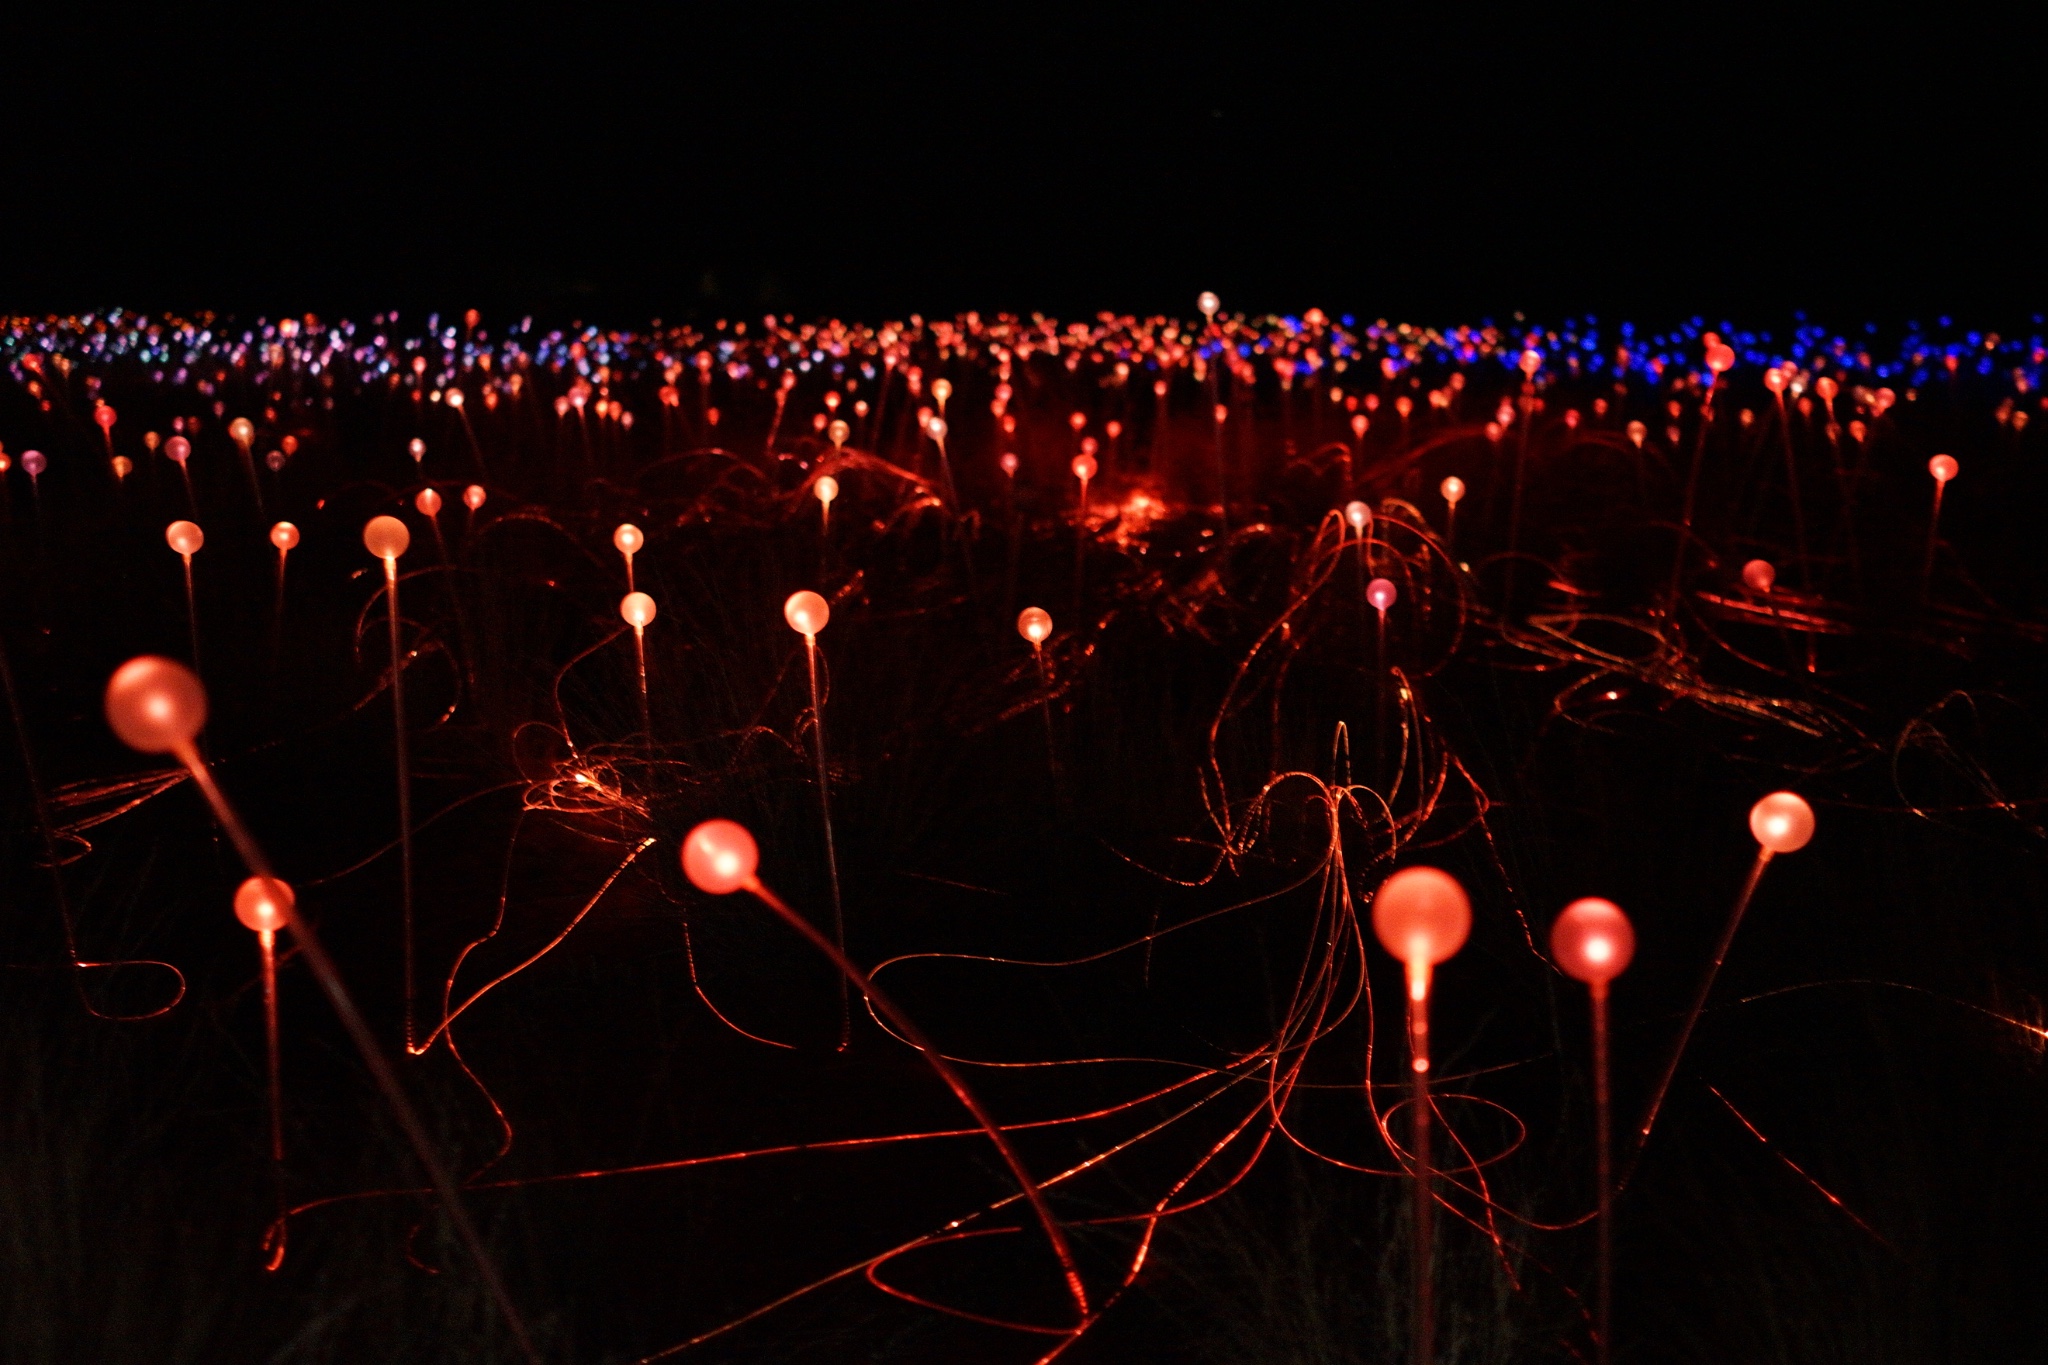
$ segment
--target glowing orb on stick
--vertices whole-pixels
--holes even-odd
[[[814,591],[802,590],[791,595],[786,601],[784,610],[785,618],[791,629],[812,639],[826,627],[830,616],[829,606],[824,598]]]
[[[269,533],[269,538],[275,547],[284,552],[288,552],[296,547],[300,541],[300,531],[294,524],[287,521],[281,521],[274,524]]]
[[[682,866],[688,879],[699,889],[710,894],[723,895],[742,889],[753,882],[758,864],[758,848],[751,834],[741,825],[730,820],[718,819],[701,823],[685,838],[681,853]]]
[[[631,559],[644,545],[644,534],[637,526],[625,522],[616,528],[613,537],[615,548],[626,558]]]
[[[1815,830],[1815,818],[1809,803],[1792,792],[1777,792],[1760,799],[1753,807],[1750,816],[1750,826],[1754,837],[1763,848],[1775,854],[1797,852],[1809,842]]]
[[[169,753],[188,745],[206,723],[207,697],[198,677],[184,665],[160,656],[143,656],[129,661],[114,673],[105,691],[104,708],[110,726],[121,741],[143,753]]]
[[[1761,559],[1752,559],[1744,565],[1741,572],[1743,582],[1747,588],[1756,593],[1766,595],[1772,592],[1775,582],[1775,568],[1769,561]]]
[[[620,605],[620,616],[637,630],[643,629],[653,621],[657,614],[657,607],[653,598],[645,592],[635,591],[622,598]]]
[[[1448,505],[1455,507],[1462,499],[1466,492],[1466,486],[1463,480],[1456,476],[1449,476],[1440,483],[1440,494]]]
[[[432,488],[427,488],[420,491],[415,500],[416,509],[422,514],[431,518],[437,516],[443,504],[440,494]]]
[[[1471,914],[1468,896],[1456,879],[1439,869],[1419,866],[1401,870],[1387,879],[1374,899],[1372,918],[1375,933],[1388,952],[1410,966],[1411,986],[1418,964],[1425,969],[1447,960],[1461,948],[1470,932]]]
[[[837,479],[830,475],[819,476],[813,486],[814,495],[820,503],[828,507],[838,496],[840,489]]]
[[[481,508],[487,499],[487,491],[480,485],[470,485],[464,490],[463,499],[466,507],[473,512]]]
[[[395,517],[386,515],[374,518],[366,525],[363,534],[363,543],[371,554],[392,565],[410,546],[410,533],[404,523]]]
[[[1570,903],[1553,924],[1550,939],[1553,957],[1565,974],[1590,985],[1603,986],[1620,975],[1631,962],[1635,946],[1632,925],[1622,910],[1611,902],[1600,898],[1585,898]]]
[[[1370,507],[1364,501],[1354,500],[1346,504],[1343,512],[1344,520],[1353,530],[1362,534],[1371,523],[1372,517]]]
[[[246,417],[238,417],[229,424],[229,434],[235,442],[246,450],[253,440],[255,431],[252,423]]]
[[[1220,307],[1220,301],[1217,295],[1211,291],[1203,291],[1198,297],[1198,308],[1206,318],[1213,319]]]
[[[1020,635],[1035,647],[1043,643],[1052,634],[1053,622],[1049,613],[1039,607],[1027,607],[1017,617],[1017,628]]]
[[[188,440],[182,436],[173,436],[164,444],[164,450],[167,457],[181,466],[188,460],[191,448]]]
[[[188,558],[200,550],[204,543],[204,533],[196,523],[188,520],[179,520],[168,524],[165,534],[166,542],[177,553]]]
[[[1382,614],[1393,605],[1398,595],[1396,586],[1392,581],[1382,577],[1376,577],[1367,585],[1367,600]]]
[[[1943,484],[1955,478],[1959,471],[1958,462],[1951,456],[1944,454],[1938,454],[1930,459],[1927,466],[1930,474],[1939,484]]]
[[[286,927],[295,901],[295,894],[288,884],[280,880],[252,876],[241,884],[234,897],[234,911],[241,923],[253,931],[276,931]]]

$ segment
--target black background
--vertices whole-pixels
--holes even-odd
[[[2045,273],[2035,236],[2042,155],[2037,109],[2039,26],[1950,8],[1915,16],[1788,7],[1526,8],[1485,17],[1424,6],[1385,10],[991,7],[735,12],[736,7],[421,8],[18,12],[0,49],[6,88],[0,306],[17,310],[133,307],[351,311],[468,306],[615,321],[757,312],[1175,309],[1214,287],[1231,307],[1400,313],[1426,322],[1588,310],[1656,321],[1698,312],[1772,322],[1799,308],[1850,321],[1944,314],[2010,327],[2043,307]]]

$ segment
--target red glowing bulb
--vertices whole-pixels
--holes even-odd
[[[415,500],[416,509],[423,515],[432,518],[437,516],[443,505],[443,501],[440,494],[432,488],[425,488],[420,491]]]
[[[1113,441],[1120,437],[1123,429],[1121,423],[1115,420],[1110,420],[1105,425],[1105,434]]]
[[[144,753],[171,753],[189,744],[203,727],[207,716],[207,698],[202,684],[191,670],[172,660],[156,656],[141,656],[122,665],[109,680],[104,699],[105,714],[116,736],[132,748]]]
[[[717,819],[698,824],[684,840],[681,855],[682,866],[688,879],[699,889],[710,894],[725,895],[749,886],[754,880],[758,862],[758,848],[752,836],[742,825],[729,820]]]
[[[615,530],[613,537],[614,546],[623,556],[630,560],[644,545],[644,534],[638,527],[630,523],[622,523]]]
[[[391,565],[410,548],[410,532],[399,518],[386,515],[374,518],[364,527],[363,543],[370,553]]]
[[[98,403],[94,411],[94,420],[102,427],[103,431],[109,431],[118,418],[114,408],[104,403]]]
[[[785,618],[790,627],[808,638],[813,638],[826,627],[830,616],[829,605],[823,597],[814,591],[802,590],[791,595],[786,601],[784,610]]]
[[[645,592],[635,591],[622,598],[620,605],[621,618],[637,630],[642,630],[654,620],[657,614],[657,607],[653,598]]]
[[[418,463],[422,461],[426,450],[425,442],[420,438],[415,437],[409,442],[408,449],[410,456]]]
[[[1220,299],[1213,291],[1203,291],[1198,297],[1198,308],[1206,318],[1213,320],[1220,307]]]
[[[1069,423],[1073,431],[1078,434],[1087,426],[1088,418],[1084,412],[1076,411],[1070,414]]]
[[[1456,476],[1448,476],[1440,483],[1440,493],[1447,504],[1454,507],[1462,500],[1466,491],[1466,486],[1463,480]]]
[[[258,932],[274,932],[287,926],[296,897],[290,886],[283,881],[252,876],[244,881],[237,890],[233,903],[236,916],[245,927]]]
[[[1566,974],[1600,990],[1625,970],[1632,959],[1635,943],[1632,925],[1622,910],[1608,900],[1586,897],[1569,904],[1553,924],[1550,939],[1553,957]]]
[[[1945,484],[1956,477],[1959,470],[1958,462],[1951,456],[1944,454],[1937,454],[1928,461],[1928,471],[1938,484]]]
[[[229,434],[234,441],[246,450],[250,446],[255,433],[253,425],[246,417],[238,417],[229,424]]]
[[[1018,457],[1012,452],[1005,452],[1000,457],[998,463],[1005,476],[1014,478],[1019,466]]]
[[[1363,413],[1356,413],[1351,417],[1349,425],[1355,439],[1362,439],[1369,429],[1369,418]]]
[[[164,449],[166,456],[176,463],[183,465],[189,457],[191,448],[188,440],[182,436],[174,436],[165,443]]]
[[[1775,583],[1775,569],[1771,563],[1762,559],[1753,559],[1743,566],[1741,574],[1744,585],[1755,593],[1766,595],[1772,591]]]
[[[1773,366],[1766,369],[1764,376],[1764,382],[1767,389],[1774,394],[1781,394],[1787,385],[1787,376],[1781,367]]]
[[[1796,852],[1809,842],[1815,830],[1815,817],[1809,804],[1795,793],[1777,792],[1760,799],[1753,807],[1750,816],[1750,826],[1754,837],[1763,848],[1775,854]]]
[[[1039,607],[1028,607],[1019,614],[1016,624],[1019,634],[1035,647],[1039,645],[1049,637],[1053,629],[1053,622],[1049,613]]]
[[[1383,614],[1393,605],[1398,596],[1396,585],[1390,580],[1383,577],[1375,577],[1368,585],[1366,594],[1369,602]]]
[[[463,500],[467,508],[473,512],[481,508],[485,503],[487,496],[485,488],[480,485],[470,485],[464,491]]]
[[[1155,398],[1164,399],[1167,395],[1169,387],[1167,381],[1163,379],[1155,380],[1153,388]]]
[[[1075,477],[1084,483],[1093,479],[1098,471],[1098,465],[1093,456],[1084,453],[1075,457],[1071,462],[1070,468]]]
[[[284,520],[274,524],[269,533],[270,541],[281,551],[288,552],[298,545],[301,537],[299,529],[292,523]]]
[[[196,523],[188,520],[179,520],[168,524],[165,534],[166,542],[174,551],[188,558],[202,548],[204,543],[204,533]]]
[[[1418,866],[1397,871],[1382,885],[1373,902],[1372,919],[1376,935],[1389,953],[1412,966],[1431,967],[1452,957],[1464,944],[1472,923],[1469,899],[1457,880],[1439,869]]]

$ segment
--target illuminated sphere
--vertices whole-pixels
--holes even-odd
[[[423,439],[414,438],[409,442],[408,449],[411,456],[417,463],[423,460],[426,448]]]
[[[1735,362],[1735,354],[1732,348],[1723,343],[1719,343],[1708,348],[1706,355],[1706,366],[1714,373],[1718,375],[1732,368]]]
[[[133,466],[132,462],[126,456],[115,456],[111,462],[112,468],[118,479],[124,479],[132,472]]]
[[[1764,376],[1764,382],[1767,389],[1775,394],[1782,393],[1787,384],[1787,376],[1781,368],[1774,366],[1766,370]]]
[[[626,595],[620,602],[620,614],[625,621],[637,629],[643,629],[655,619],[658,609],[653,598],[645,592],[636,591]]]
[[[742,825],[729,820],[717,819],[698,824],[684,840],[681,855],[682,866],[689,880],[699,889],[710,894],[725,895],[741,889],[752,882],[758,865],[758,848],[751,834]]]
[[[1349,425],[1355,439],[1362,439],[1369,429],[1369,419],[1363,412],[1352,415]]]
[[[935,380],[931,387],[931,392],[935,400],[942,408],[951,396],[953,389],[949,381],[942,377]]]
[[[1527,349],[1521,355],[1519,361],[1519,367],[1526,376],[1533,377],[1540,368],[1543,362],[1543,357],[1541,353],[1532,349]]]
[[[1461,501],[1466,491],[1466,486],[1463,480],[1456,476],[1449,476],[1440,483],[1440,493],[1446,503],[1454,507]]]
[[[289,885],[281,880],[250,877],[241,884],[234,897],[235,914],[242,924],[253,931],[276,931],[288,926],[291,910],[295,903],[295,895]]]
[[[1006,476],[1014,477],[1019,465],[1018,457],[1012,452],[1006,452],[998,459],[999,467]]]
[[[198,677],[183,664],[158,656],[140,656],[121,666],[111,677],[105,693],[105,711],[110,727],[125,744],[144,753],[170,753],[190,743],[203,727],[207,716],[207,697]]]
[[[274,449],[265,456],[265,465],[274,472],[280,472],[285,466],[287,458],[283,451],[279,449]]]
[[[1100,448],[1099,443],[1093,436],[1083,438],[1080,444],[1081,454],[1093,456]]]
[[[1472,921],[1469,900],[1457,880],[1439,869],[1418,866],[1401,870],[1387,879],[1374,899],[1372,917],[1375,933],[1388,952],[1404,962],[1438,964],[1453,956],[1465,942]]]
[[[459,410],[464,406],[465,396],[462,390],[454,388],[450,388],[445,395],[444,401],[449,407]]]
[[[394,561],[405,553],[410,543],[410,534],[404,523],[395,517],[386,515],[374,518],[366,525],[363,534],[363,544],[372,555],[388,561]]]
[[[187,520],[177,520],[167,526],[165,534],[166,541],[171,548],[182,556],[190,556],[202,548],[204,543],[204,531],[194,522]]]
[[[926,432],[934,442],[943,442],[948,430],[947,425],[943,418],[935,416],[926,424]]]
[[[182,436],[173,435],[164,445],[165,455],[174,462],[183,465],[189,457],[191,448],[188,440]]]
[[[487,496],[485,488],[480,485],[470,485],[464,490],[463,499],[466,507],[473,511],[480,509],[485,503]]]
[[[1075,477],[1084,483],[1094,478],[1098,471],[1097,461],[1090,455],[1083,454],[1075,456],[1070,466]]]
[[[1638,448],[1642,447],[1647,431],[1646,425],[1640,421],[1632,421],[1627,424],[1626,431],[1629,439]]]
[[[830,475],[823,475],[816,480],[813,486],[814,496],[823,504],[829,505],[838,496],[840,489],[837,479]]]
[[[34,479],[47,469],[47,458],[38,450],[29,450],[24,452],[21,463],[24,470]]]
[[[1775,581],[1775,568],[1770,562],[1762,559],[1753,559],[1744,565],[1741,572],[1743,582],[1748,589],[1759,594],[1769,594],[1773,589]]]
[[[629,558],[638,552],[644,545],[644,534],[636,525],[625,523],[618,526],[614,532],[613,541],[615,548],[623,555]]]
[[[1368,585],[1366,594],[1370,604],[1383,613],[1393,605],[1398,595],[1396,586],[1392,581],[1382,577],[1376,577]]]
[[[1814,832],[1815,818],[1810,805],[1798,795],[1788,792],[1778,792],[1765,796],[1754,805],[1750,814],[1750,825],[1753,835],[1762,847],[1774,853],[1795,853],[1809,842]]]
[[[801,590],[791,595],[786,601],[784,611],[786,622],[796,631],[808,637],[813,637],[824,629],[829,620],[830,610],[826,600],[815,591]]]
[[[1198,297],[1198,307],[1205,317],[1213,319],[1220,307],[1220,301],[1217,295],[1211,291],[1203,291]]]
[[[1836,381],[1829,377],[1823,376],[1816,380],[1814,387],[1817,394],[1826,402],[1830,402],[1840,392]]]
[[[1343,511],[1343,517],[1353,530],[1363,533],[1373,520],[1369,505],[1359,499],[1347,503]]]
[[[827,435],[835,447],[843,445],[850,435],[850,426],[842,419],[834,419],[827,428]]]
[[[1080,411],[1076,411],[1070,414],[1069,422],[1071,427],[1077,434],[1086,427],[1088,419],[1086,414]]]
[[[1228,405],[1218,403],[1214,406],[1213,419],[1219,426],[1228,420]]]
[[[271,528],[269,538],[275,547],[288,552],[300,543],[300,531],[294,524],[287,521],[280,521]]]
[[[104,430],[110,430],[117,420],[116,410],[103,402],[95,406],[94,419]]]
[[[1105,434],[1113,441],[1119,438],[1122,433],[1122,424],[1115,420],[1110,420],[1105,425]]]
[[[1550,937],[1552,955],[1565,974],[1590,985],[1603,985],[1621,974],[1631,962],[1635,946],[1633,929],[1625,913],[1610,901],[1597,898],[1584,898],[1570,903],[1553,924]]]
[[[253,441],[254,431],[253,425],[246,417],[238,417],[229,424],[229,434],[236,443],[246,448]]]
[[[1167,396],[1169,389],[1167,381],[1163,379],[1155,381],[1153,389],[1156,398],[1163,399]]]
[[[1959,470],[1958,462],[1951,456],[1944,454],[1938,454],[1929,460],[1928,469],[1933,478],[1940,484],[1944,484],[1956,477]]]
[[[1039,607],[1030,607],[1023,610],[1017,618],[1017,628],[1020,635],[1035,646],[1045,641],[1053,631],[1053,622],[1049,613]]]
[[[421,489],[415,500],[416,509],[422,514],[431,518],[437,516],[443,505],[443,501],[440,494],[432,488]]]

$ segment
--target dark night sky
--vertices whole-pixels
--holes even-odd
[[[0,307],[487,308],[633,320],[654,312],[1180,309],[1206,286],[1243,309],[1329,307],[1442,321],[1510,311],[1617,310],[1652,321],[1697,310],[1770,320],[1802,307],[1849,320],[1949,311],[1996,325],[2048,307],[2048,270],[2039,247],[2038,33],[1945,7],[1913,17],[1683,8],[1649,20],[1629,8],[1480,19],[1428,11],[1327,18],[1288,5],[1118,10],[954,7],[871,13],[674,5],[651,15],[599,9],[284,13],[72,12],[14,18],[0,56],[9,125],[0,155]]]

